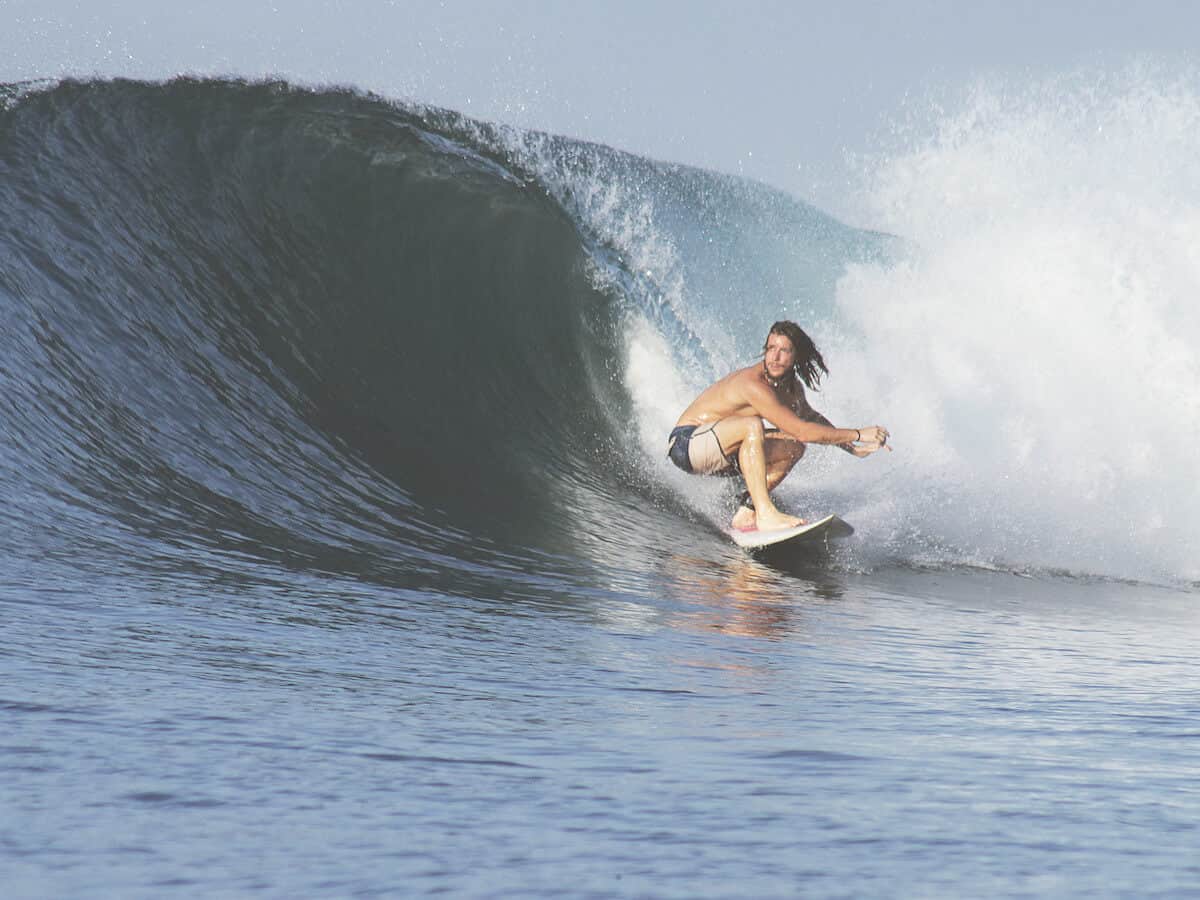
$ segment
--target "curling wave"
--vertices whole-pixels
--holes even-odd
[[[1072,354],[1069,379],[1012,377],[1015,353],[1081,318],[1069,275],[1095,256],[1096,155],[1084,127],[1046,127],[1062,96],[1000,111],[977,97],[928,144],[918,140],[876,162],[867,190],[869,216],[908,239],[852,229],[792,198],[752,182],[344,90],[180,78],[166,83],[99,81],[5,87],[0,122],[0,303],[4,306],[0,478],[7,496],[0,531],[9,558],[90,566],[97,572],[270,563],[420,586],[437,573],[494,595],[497,572],[554,581],[578,559],[624,575],[652,567],[663,549],[694,538],[699,557],[711,554],[723,498],[714,486],[671,470],[661,445],[674,416],[706,381],[755,356],[768,322],[790,316],[813,330],[834,371],[817,405],[837,422],[886,421],[902,452],[866,463],[815,453],[785,488],[785,503],[839,509],[861,527],[857,560],[1056,568],[1133,577],[1189,578],[1188,541],[1171,521],[1195,522],[1194,460],[1143,440],[1082,465],[1048,451],[1039,440],[1073,405],[1091,430],[1104,424],[1107,406],[1086,400],[1104,372],[1084,350]],[[1153,412],[1178,395],[1185,427],[1194,428],[1195,358],[1162,328],[1173,315],[1189,334],[1195,317],[1176,301],[1190,282],[1173,249],[1133,228],[1140,241],[1109,277],[1096,264],[1090,297],[1112,290],[1087,346],[1113,359],[1122,323],[1132,326],[1134,365],[1156,356]],[[976,192],[954,194],[965,176],[993,186],[1036,161],[1048,174],[1001,206]],[[1090,178],[1050,214],[1044,198],[1062,146]],[[1038,261],[1045,304],[1026,303],[1028,281],[1004,282],[1014,256]],[[1164,191],[1158,224],[1184,235],[1194,206]],[[1076,241],[1047,256],[1027,245],[1041,223]],[[1101,520],[1095,511],[1126,499],[1136,506],[1133,520]],[[1107,204],[1100,237],[1119,234],[1120,208]],[[1159,104],[1161,132],[1185,104],[1176,96]],[[1125,106],[1106,123],[1110,134],[1142,109]],[[1135,399],[1118,391],[1122,407],[1140,424]],[[1146,271],[1166,292],[1147,295]],[[1083,499],[1090,521],[1071,511]]]

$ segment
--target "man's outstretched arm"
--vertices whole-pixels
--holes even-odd
[[[804,420],[830,427],[834,427],[830,421],[809,404],[802,389],[796,403],[796,414]],[[861,447],[852,442],[834,445],[850,454],[860,458],[870,455],[876,448],[869,450],[865,447]]]
[[[796,413],[801,419],[830,427],[833,427],[831,422],[809,404],[801,387],[795,406]],[[857,450],[853,442],[834,445],[853,455],[858,455]]]

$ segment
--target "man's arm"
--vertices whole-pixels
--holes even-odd
[[[799,417],[806,421],[823,425],[833,428],[832,423],[808,403],[804,388],[797,384],[798,395],[795,405],[795,411]],[[852,441],[835,445],[840,449],[853,455],[858,455],[857,449]]]
[[[802,442],[834,445],[851,444],[860,436],[856,429],[838,429],[822,418],[820,422],[803,420],[797,413],[779,401],[774,391],[752,374],[748,373],[741,386],[744,400],[759,416],[768,420],[787,434]]]

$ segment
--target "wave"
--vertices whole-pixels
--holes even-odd
[[[633,509],[615,544],[641,547],[659,507],[672,504],[646,475],[630,427],[634,413],[621,368],[630,298],[648,296],[646,260],[631,268],[618,247],[562,202],[498,137],[446,111],[406,108],[349,91],[296,89],[284,84],[180,79],[169,83],[65,82],[12,98],[4,114],[1,190],[8,216],[0,232],[0,294],[8,315],[3,372],[8,544],[28,555],[97,553],[100,565],[197,546],[326,567],[422,568],[443,557],[456,569],[491,548],[531,556],[572,552],[589,539],[612,549],[614,514]]]
[[[505,167],[427,128],[412,113],[348,92],[306,92],[282,85],[179,81],[168,84],[66,83],[24,97],[5,113],[3,264],[2,289],[10,323],[5,339],[9,479],[31,505],[13,514],[11,534],[22,533],[21,522],[42,522],[68,546],[106,540],[111,552],[137,534],[156,543],[176,540],[319,560],[340,554],[422,560],[488,529],[518,534],[562,505],[551,502],[559,482],[599,480],[610,454],[593,396],[612,339],[610,304],[591,284],[577,229],[551,200]]]
[[[531,571],[552,582],[580,559],[623,578],[657,567],[662,552],[693,535],[698,558],[710,553],[724,498],[720,487],[676,473],[662,458],[663,435],[694,390],[754,355],[771,320],[796,317],[817,334],[835,368],[819,406],[838,422],[887,421],[908,459],[862,463],[814,454],[788,489],[790,503],[835,505],[875,538],[858,549],[859,561],[1067,565],[1107,573],[1105,535],[1075,531],[1068,554],[1055,541],[1063,519],[988,508],[1000,537],[989,539],[975,512],[981,499],[1013,484],[1011,469],[946,465],[945,419],[960,415],[976,431],[996,404],[971,412],[970,379],[922,357],[922,340],[935,350],[981,312],[953,318],[961,297],[927,291],[928,261],[953,247],[898,215],[875,217],[910,242],[851,228],[782,193],[740,178],[640,158],[604,146],[472,121],[458,114],[339,89],[304,89],[282,83],[178,79],[164,83],[97,81],[7,87],[0,125],[0,295],[9,324],[3,336],[3,541],[12,556],[92,565],[97,570],[264,562],[420,584],[439,573],[460,582]],[[871,197],[895,197],[909,157],[900,152],[877,166]],[[1125,561],[1117,574],[1150,571],[1186,577],[1186,565],[1160,553],[1149,567]],[[1015,350],[985,351],[975,341],[974,356],[998,364]],[[941,324],[920,313],[922,300],[943,304]]]

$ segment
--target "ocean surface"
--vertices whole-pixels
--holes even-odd
[[[531,897],[1200,896],[1200,456],[1200,263],[1200,92],[1145,80],[976,97],[923,137],[865,163],[860,197],[874,227],[861,230],[763,184],[345,89],[184,78],[166,82],[60,81],[0,87],[0,551],[0,880],[4,897]],[[831,370],[813,404],[840,425],[887,424],[896,450],[862,460],[814,447],[779,492],[782,507],[806,516],[838,511],[858,531],[830,549],[764,561],[731,546],[719,528],[731,511],[731,485],[683,476],[665,460],[665,434],[697,389],[758,354],[767,328],[778,318],[797,319],[816,337]]]

